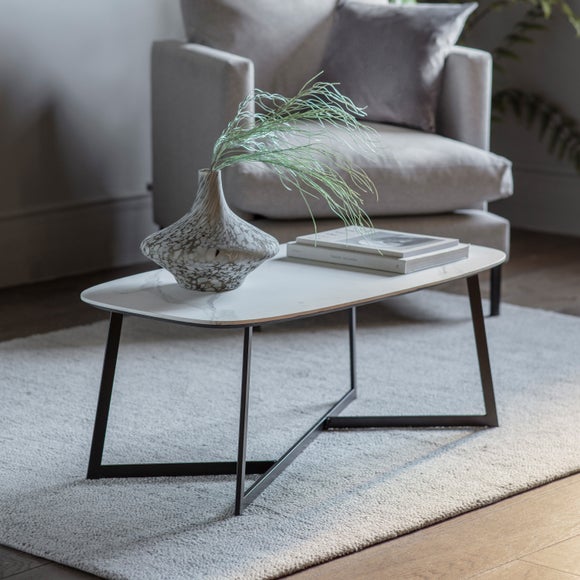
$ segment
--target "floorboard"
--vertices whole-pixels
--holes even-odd
[[[578,580],[578,576],[566,573],[550,568],[527,563],[520,560],[516,560],[505,565],[488,571],[480,575],[475,576],[474,580],[563,580]]]
[[[493,580],[528,578],[532,580],[552,580],[580,578],[580,475],[574,475],[486,507],[296,574],[292,578],[310,580],[436,578],[459,580],[472,577]],[[502,295],[505,302],[580,316],[580,238],[552,235],[514,230],[510,262],[504,266]],[[0,290],[0,341],[42,333],[105,319],[108,315],[82,303],[78,296],[84,288],[112,279],[150,269],[150,264],[141,265],[14,288]],[[0,546],[0,577],[24,580],[82,580],[93,576]],[[445,286],[444,291],[465,293],[464,282]],[[487,296],[487,284],[482,284],[483,294]]]
[[[97,579],[98,577],[85,573],[75,569],[48,562],[48,560],[43,566],[9,577],[13,580],[84,580]]]
[[[530,554],[522,558],[524,561],[541,565],[580,576],[580,534]],[[580,498],[580,489],[578,495]]]
[[[46,563],[46,560],[23,553],[4,546],[0,546],[0,578],[4,579],[33,569]]]
[[[575,475],[553,485],[544,486],[416,532],[291,576],[294,580],[320,580],[324,579],[343,580],[363,579],[445,578],[453,579],[470,578],[523,558],[529,559],[531,554],[557,544],[561,546],[559,556],[573,562],[575,546],[573,542],[566,546],[566,540],[575,539],[580,533],[580,475]],[[557,559],[538,559],[532,563],[554,568]]]

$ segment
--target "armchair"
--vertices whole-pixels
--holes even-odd
[[[491,76],[491,56],[483,51],[454,46],[446,58],[437,109],[436,134],[383,123],[370,123],[377,130],[379,145],[374,159],[356,158],[356,162],[365,169],[379,189],[380,200],[364,204],[376,227],[453,237],[509,252],[509,222],[487,211],[487,202],[512,195],[511,163],[489,152]],[[194,42],[161,41],[154,43],[152,51],[152,130],[154,219],[162,228],[182,216],[191,206],[199,169],[208,166],[213,144],[227,123],[234,115],[241,100],[254,88],[255,78],[260,78],[260,87],[272,91],[265,66],[257,70],[262,54],[248,55],[252,45],[244,46],[245,56]],[[230,167],[224,173],[224,187],[230,206],[244,217],[284,242],[312,230],[312,222],[300,196],[289,196],[265,165]],[[324,205],[314,202],[312,207],[320,231],[340,226]],[[492,314],[499,314],[500,291],[500,273],[498,269],[492,272]],[[322,57],[318,46],[315,58],[292,58],[293,65],[316,69]],[[311,45],[303,39],[296,44],[303,50]],[[302,82],[308,80],[311,71],[305,69]]]

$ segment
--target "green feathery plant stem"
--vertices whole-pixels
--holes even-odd
[[[494,120],[499,120],[508,112],[514,113],[516,119],[530,129],[536,128],[541,142],[548,134],[547,147],[549,153],[570,161],[580,174],[580,131],[578,121],[571,117],[565,110],[542,95],[515,88],[505,88],[494,91],[492,103]],[[558,10],[563,14],[575,31],[576,35],[580,37],[580,19],[565,0],[494,0],[475,11],[465,26],[462,38],[462,42],[477,25],[491,14],[509,7],[523,4],[529,6],[523,17],[514,24],[510,32],[504,37],[499,45],[492,51],[494,70],[499,74],[506,72],[507,63],[520,60],[516,49],[524,45],[533,43],[535,34],[549,29],[546,23]]]
[[[370,193],[377,198],[377,191],[374,184],[362,169],[352,164],[347,158],[333,150],[325,135],[330,128],[343,128],[337,132],[350,147],[372,151],[372,129],[360,123],[357,117],[365,117],[365,112],[339,91],[335,83],[315,82],[315,76],[292,98],[256,89],[240,104],[237,113],[216,142],[213,151],[210,170],[217,171],[239,163],[260,162],[268,164],[276,173],[287,190],[297,190],[306,203],[315,227],[316,223],[308,200],[322,198],[332,211],[347,225],[370,226],[371,222],[363,208],[363,196]]]

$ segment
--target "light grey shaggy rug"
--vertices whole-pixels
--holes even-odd
[[[175,478],[86,481],[86,470],[106,332],[102,323],[0,344],[0,543],[109,578],[156,579],[270,578],[283,575],[456,515],[580,470],[580,319],[558,314],[504,305],[501,317],[486,320],[500,421],[498,429],[374,430],[323,433],[240,517],[233,517],[234,477]],[[105,454],[105,462],[166,462],[235,458],[242,344],[241,331],[210,331],[128,318],[124,331]],[[481,394],[467,298],[440,293],[423,292],[359,310],[358,357],[360,398],[347,409],[346,414],[457,414],[482,412]],[[249,459],[271,459],[283,452],[347,387],[349,361],[345,313],[265,329],[255,335],[250,412]]]

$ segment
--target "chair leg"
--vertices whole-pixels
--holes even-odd
[[[501,291],[501,279],[502,265],[495,267],[491,269],[490,274],[490,316],[498,316],[500,313]]]

